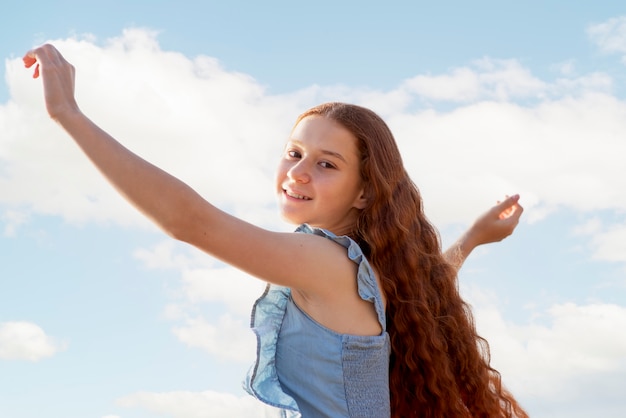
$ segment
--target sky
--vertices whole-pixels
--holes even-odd
[[[507,194],[520,193],[524,214],[515,234],[500,243],[477,248],[458,275],[461,294],[473,307],[479,333],[490,342],[492,363],[501,373],[504,383],[534,418],[626,416],[626,112],[626,8],[615,1],[567,2],[530,0],[525,2],[321,1],[313,2],[175,1],[43,2],[18,2],[0,14],[0,54],[2,58],[0,92],[0,418],[132,418],[263,417],[263,407],[240,387],[254,356],[255,339],[248,327],[250,307],[265,285],[165,236],[112,191],[62,130],[44,112],[41,84],[24,68],[20,58],[29,48],[52,41],[77,68],[76,96],[83,111],[126,146],[180,178],[220,208],[271,230],[290,230],[277,216],[272,178],[281,148],[298,113],[325,101],[345,101],[370,107],[386,119],[395,135],[408,171],[422,192],[428,217],[438,228],[445,248],[479,215]]]

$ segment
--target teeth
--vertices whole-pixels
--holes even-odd
[[[288,191],[286,191],[286,194],[291,197],[304,200],[309,200],[309,198],[305,196],[301,195]]]

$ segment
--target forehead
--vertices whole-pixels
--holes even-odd
[[[315,115],[305,117],[296,124],[292,131],[290,141],[300,143],[304,146],[317,147],[325,149],[343,154],[355,156],[358,154],[357,149],[357,139],[347,128],[332,119],[322,116]]]

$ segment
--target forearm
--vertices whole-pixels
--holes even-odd
[[[185,218],[183,214],[195,206],[202,198],[186,184],[143,159],[126,148],[79,111],[67,113],[56,120],[64,128],[91,161],[120,194],[167,233],[174,236],[178,235],[181,228],[180,221]]]

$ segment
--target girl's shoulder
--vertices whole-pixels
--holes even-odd
[[[376,272],[367,259],[362,249],[355,240],[349,237],[344,235],[339,236],[325,229],[311,227],[306,224],[302,224],[294,231],[298,233],[313,234],[327,239],[345,248],[347,259],[356,265],[356,281],[358,296],[363,300],[373,304],[380,324],[382,329],[386,330],[385,298],[380,285]]]

